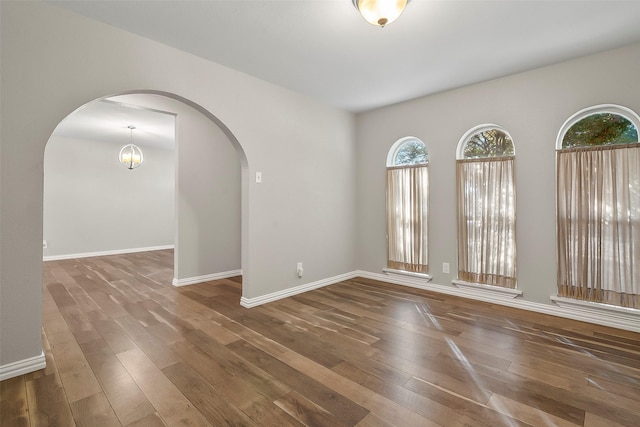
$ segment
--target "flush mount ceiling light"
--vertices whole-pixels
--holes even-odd
[[[352,0],[353,4],[359,11],[365,20],[373,25],[382,27],[396,20],[402,13],[410,0]]]
[[[142,152],[139,147],[133,144],[133,131],[135,128],[135,126],[127,126],[130,130],[130,143],[122,147],[119,153],[119,162],[130,170],[139,167],[143,162],[143,156]]]

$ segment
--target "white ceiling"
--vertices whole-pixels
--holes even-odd
[[[360,16],[350,0],[280,0],[138,1],[86,0],[63,1],[51,0],[53,4],[180,49],[317,99],[330,105],[358,112],[538,67],[640,41],[640,1],[592,0],[543,1],[517,0],[412,0],[400,19],[383,29],[368,24]]]
[[[93,101],[81,107],[66,117],[57,127],[54,132],[55,136],[117,144],[121,146],[129,143],[132,136],[132,142],[142,148],[149,147],[168,150],[173,150],[175,146],[175,114],[134,106],[135,100],[130,94],[103,100]],[[131,125],[136,127],[132,135],[128,127]]]

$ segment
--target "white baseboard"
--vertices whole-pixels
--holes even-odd
[[[46,368],[46,359],[43,351],[41,355],[0,366],[0,381]]]
[[[240,303],[243,307],[249,308],[272,302],[309,291],[354,278],[356,272],[352,272],[313,282],[294,287],[257,297],[253,298],[247,298],[243,296]]]
[[[223,279],[242,275],[242,270],[233,270],[225,272],[215,273],[205,275],[192,277],[188,278],[178,279],[174,278],[172,282],[173,286],[179,287],[184,286],[206,282],[210,281]]]
[[[343,281],[359,277],[426,290],[449,295],[506,306],[529,311],[635,332],[640,332],[640,310],[608,306],[603,304],[587,303],[554,296],[549,297],[555,304],[547,304],[529,301],[522,299],[520,291],[496,292],[492,289],[488,290],[481,286],[468,286],[458,287],[450,285],[443,285],[430,282],[427,278],[398,275],[390,275],[357,270],[352,272],[254,298],[241,297],[241,306],[249,308],[295,295]]]
[[[43,261],[50,261],[72,259],[78,258],[95,257],[113,255],[142,252],[154,251],[159,250],[174,249],[174,245],[165,245],[163,246],[155,246],[151,247],[135,248],[112,250],[107,251],[91,252],[70,254],[47,256],[43,256]]]
[[[459,288],[452,286],[436,284],[425,280],[400,279],[392,278],[384,274],[361,271],[355,271],[353,277],[361,277],[418,288],[440,293],[501,305],[564,318],[636,332],[640,332],[640,310],[614,307],[603,304],[590,303],[553,296],[549,298],[556,304],[546,304],[528,301],[518,297],[491,292],[485,292],[484,289]]]

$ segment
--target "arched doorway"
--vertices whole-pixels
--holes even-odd
[[[228,128],[212,114],[193,102],[174,94],[156,91],[130,91],[96,99],[80,107],[76,111],[95,103],[120,104],[129,108],[138,108],[175,114],[175,139],[178,153],[175,162],[175,247],[173,284],[179,286],[238,275],[246,271],[246,265],[243,261],[246,247],[243,243],[246,227],[242,224],[247,219],[245,198],[246,188],[247,161],[243,149]],[[136,172],[122,169],[122,173]],[[47,205],[45,196],[45,212]]]

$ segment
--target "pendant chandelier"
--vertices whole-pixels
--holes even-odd
[[[410,0],[352,0],[353,4],[358,10],[366,21],[374,25],[382,27],[396,20],[402,13]]]
[[[143,156],[142,152],[139,147],[133,144],[133,130],[137,127],[133,126],[127,126],[130,130],[130,143],[122,147],[119,153],[119,162],[130,170],[139,167],[143,162]]]

